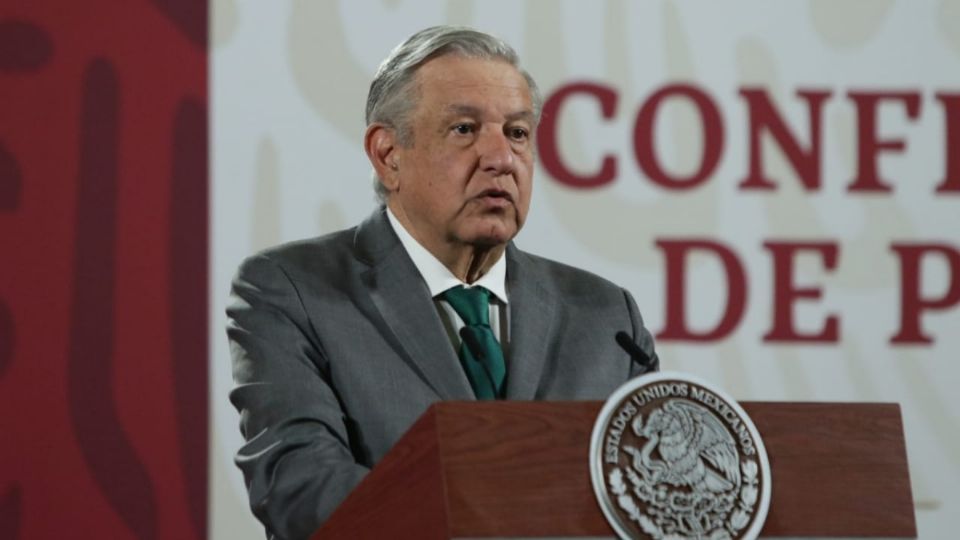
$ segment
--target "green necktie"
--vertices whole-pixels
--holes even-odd
[[[460,285],[445,291],[442,295],[465,323],[464,331],[474,335],[479,359],[465,341],[460,344],[459,355],[461,363],[478,399],[491,400],[503,396],[503,385],[505,377],[505,363],[502,350],[490,326],[489,315],[489,291],[482,287],[465,288]]]

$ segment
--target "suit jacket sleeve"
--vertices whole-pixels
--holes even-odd
[[[357,463],[350,449],[350,439],[340,399],[330,381],[329,366],[323,350],[301,301],[296,286],[281,266],[264,254],[245,260],[233,282],[227,332],[231,349],[235,387],[229,398],[240,414],[240,429],[247,443],[237,452],[236,461],[244,475],[253,512],[275,538],[305,538],[312,534],[369,470]]]

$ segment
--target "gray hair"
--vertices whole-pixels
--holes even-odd
[[[413,144],[413,135],[409,116],[417,104],[415,76],[418,69],[430,59],[450,54],[468,58],[495,59],[505,61],[518,70],[527,82],[533,104],[535,119],[539,119],[542,102],[542,97],[532,76],[522,68],[515,50],[499,38],[463,26],[435,26],[417,32],[395,48],[381,64],[370,86],[366,104],[366,122],[368,126],[374,123],[381,123],[396,130],[398,143],[404,147]],[[388,194],[374,170],[374,186],[378,202],[385,204]]]

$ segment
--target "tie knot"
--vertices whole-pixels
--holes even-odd
[[[445,291],[442,295],[462,319],[466,325],[489,325],[489,291],[482,286],[468,288],[458,286]]]

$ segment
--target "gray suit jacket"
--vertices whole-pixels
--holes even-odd
[[[247,441],[235,460],[244,473],[253,511],[275,538],[303,538],[310,535],[429,405],[440,400],[474,400],[474,395],[423,279],[395,235],[382,208],[356,228],[267,250],[244,261],[234,281],[228,328],[236,387],[229,396],[241,415],[241,430]],[[506,383],[507,400],[601,400],[638,371],[613,339],[617,331],[628,331],[655,361],[653,344],[630,293],[592,274],[520,251],[511,244],[506,251],[511,334]]]

